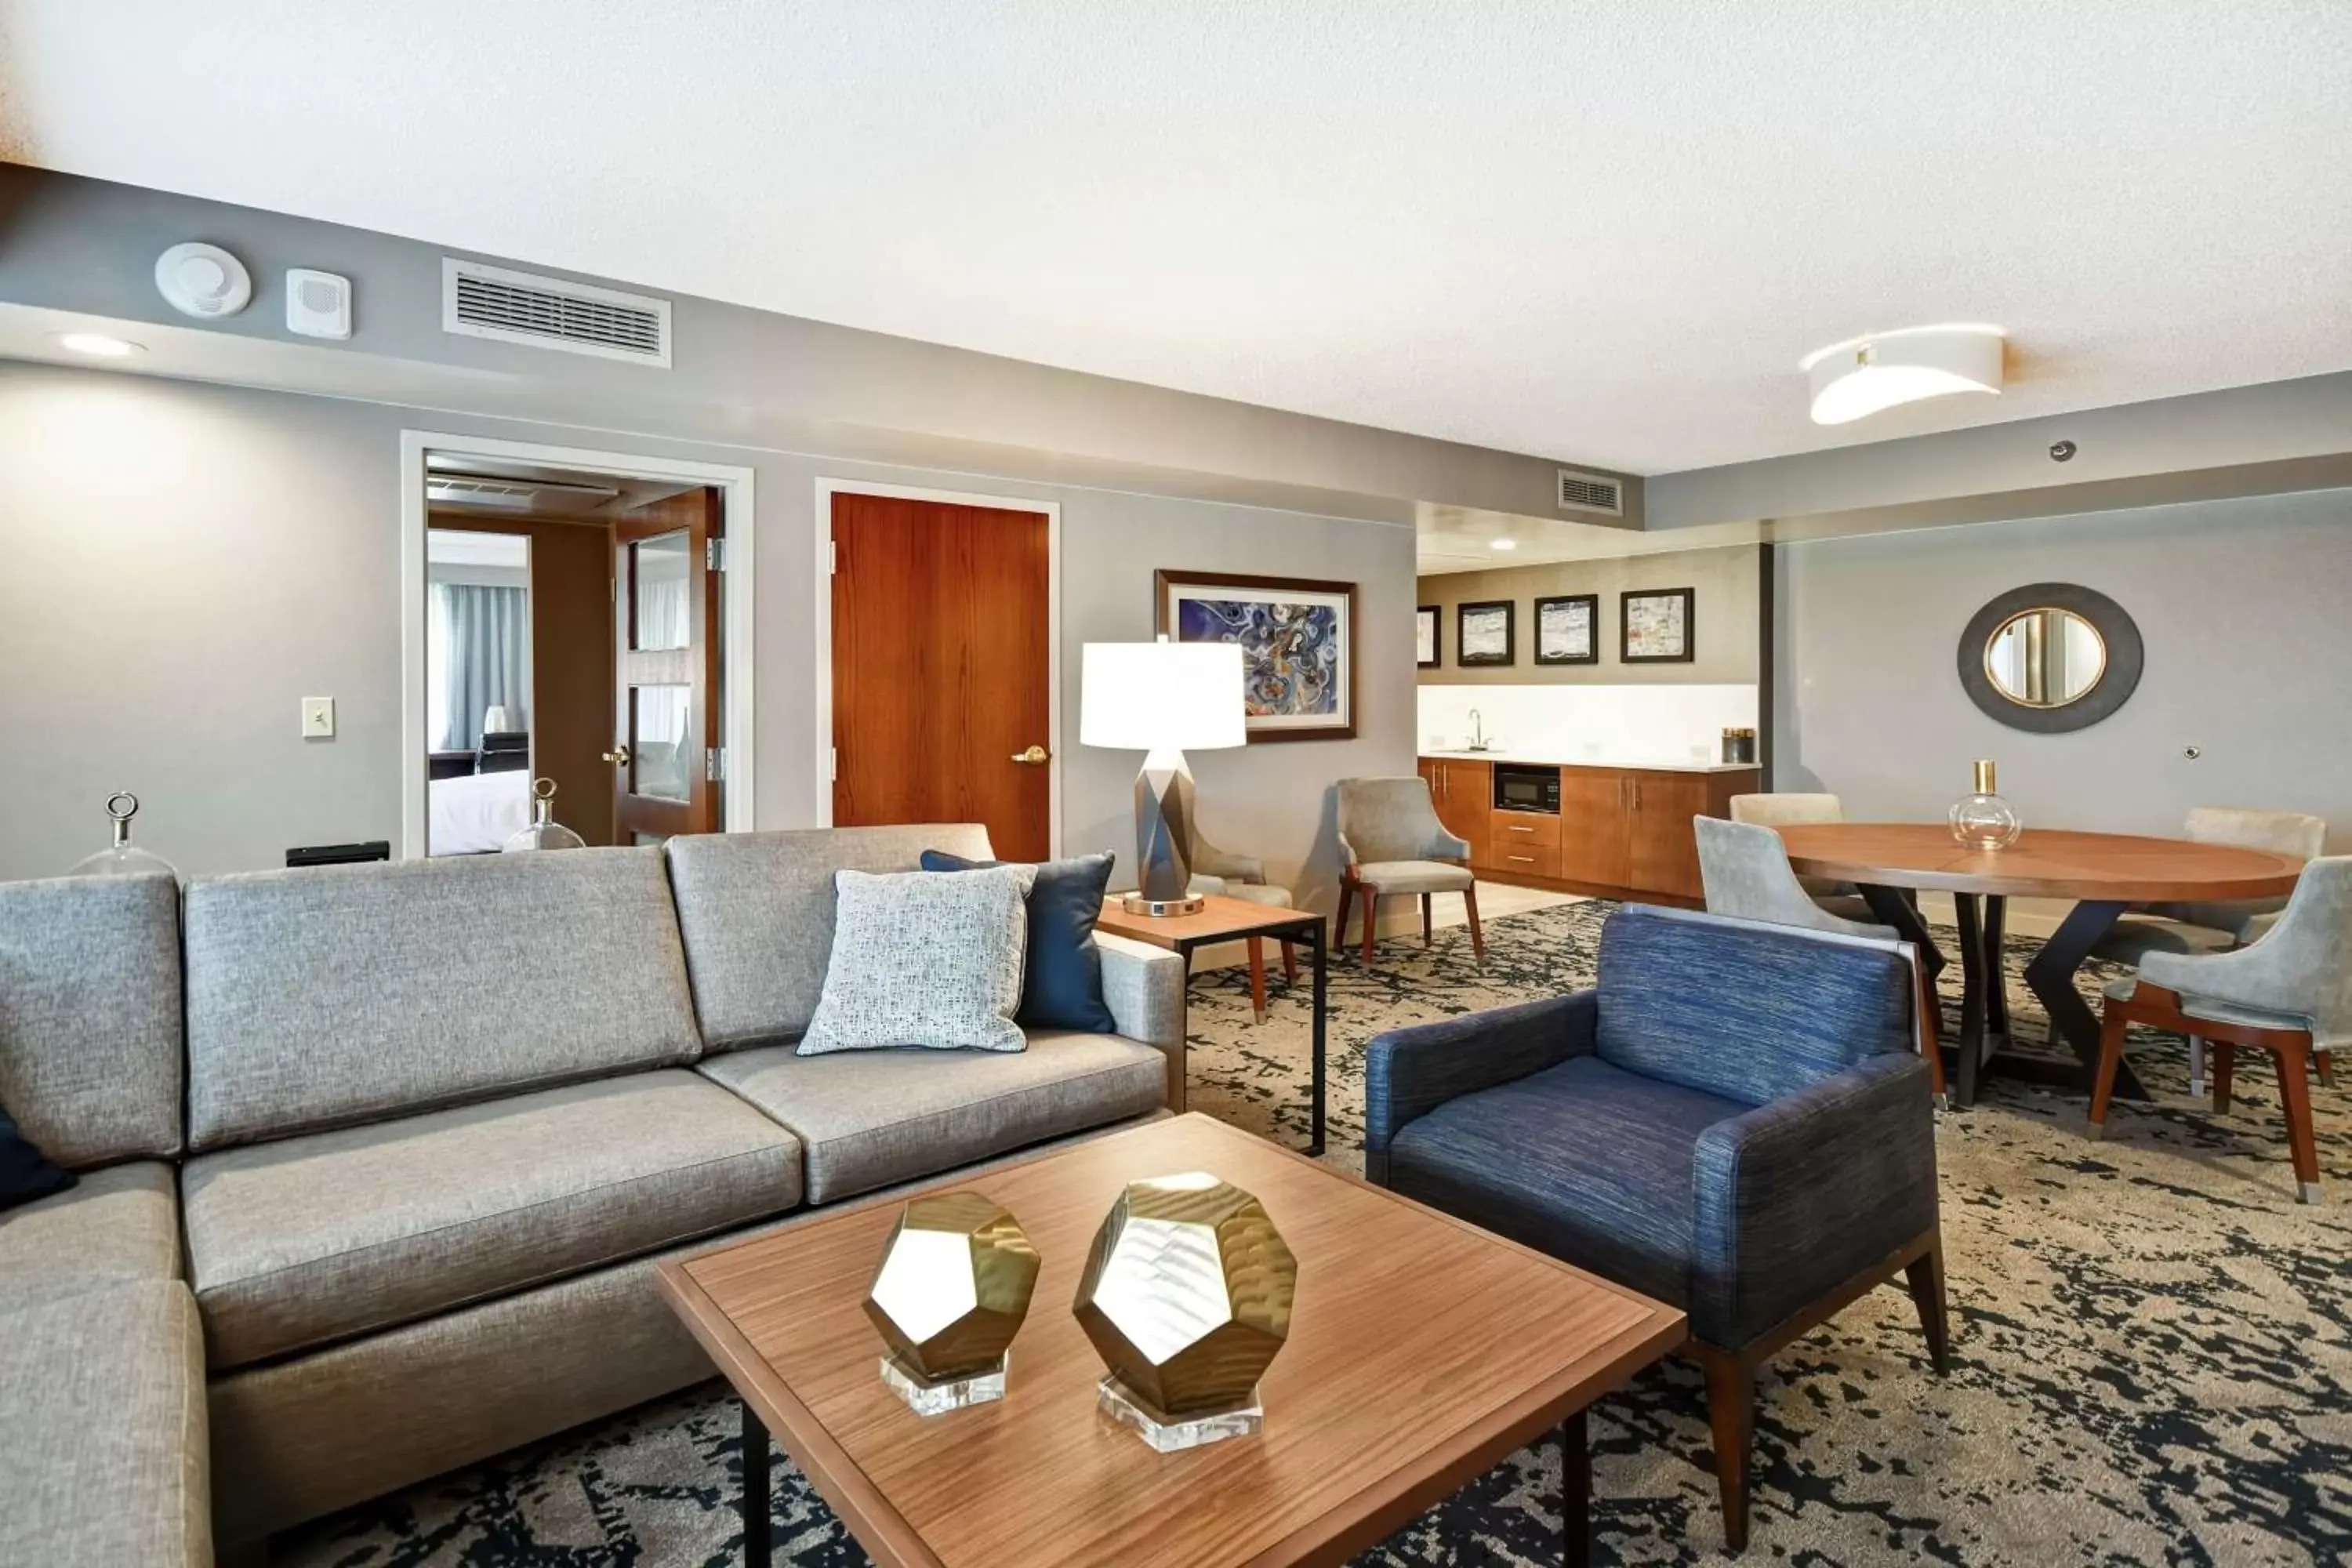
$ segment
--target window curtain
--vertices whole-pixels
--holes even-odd
[[[641,794],[669,799],[689,798],[687,760],[682,754],[688,726],[690,689],[685,686],[639,686],[634,692],[635,748],[637,752],[636,787]],[[690,583],[687,575],[656,577],[641,554],[636,586],[636,645],[643,649],[687,648],[691,645]]]
[[[446,658],[440,662],[439,706],[445,717],[441,750],[473,751],[481,746],[483,715],[489,707],[505,705],[515,730],[526,728],[528,610],[526,588],[445,584],[436,585],[435,613],[445,632]]]

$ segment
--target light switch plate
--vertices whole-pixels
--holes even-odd
[[[331,697],[307,697],[301,700],[301,733],[304,738],[332,738],[335,733],[334,700]]]

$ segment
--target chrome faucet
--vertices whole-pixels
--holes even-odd
[[[1475,752],[1482,752],[1488,749],[1489,743],[1483,732],[1483,720],[1479,710],[1474,708],[1468,710],[1474,725],[1474,732],[1466,749]]]

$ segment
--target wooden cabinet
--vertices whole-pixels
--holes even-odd
[[[1489,762],[1453,758],[1422,758],[1422,775],[1430,782],[1433,801],[1440,819],[1449,831],[1466,840],[1471,846],[1470,862],[1474,867],[1491,864],[1492,772]]]
[[[1504,874],[1551,878],[1559,877],[1560,817],[1554,814],[1497,809],[1490,813],[1490,855],[1492,867]]]
[[[1625,776],[1615,769],[1564,768],[1562,772],[1559,878],[1596,887],[1617,888],[1628,886],[1630,791]]]
[[[1704,898],[1693,818],[1705,815],[1720,815],[1721,807],[1710,811],[1711,782],[1720,774],[1635,772],[1629,775],[1632,802],[1629,816],[1627,887],[1693,900]]]

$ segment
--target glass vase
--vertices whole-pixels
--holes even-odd
[[[120,791],[108,798],[105,810],[112,820],[112,841],[108,847],[86,857],[70,868],[69,876],[106,876],[155,874],[177,875],[175,868],[168,861],[131,843],[131,826],[141,806],[137,796],[127,791]]]
[[[1990,851],[2002,849],[2015,843],[2022,830],[2022,821],[2014,808],[1997,793],[1995,763],[1982,759],[1974,763],[1974,791],[1953,803],[1947,818],[1955,841],[1969,848]]]
[[[551,802],[557,787],[552,780],[541,777],[533,784],[532,822],[509,838],[502,847],[502,852],[508,853],[583,848],[585,843],[575,832],[551,819]]]

